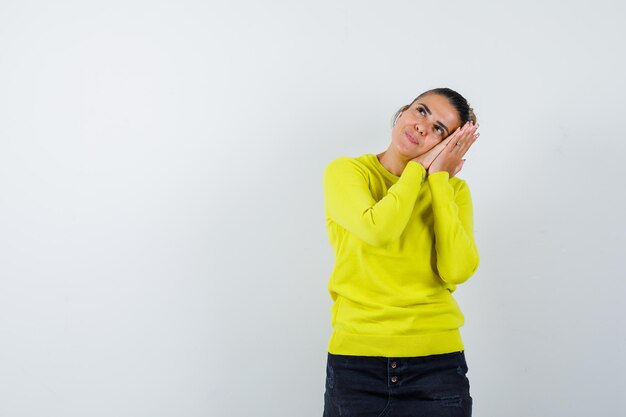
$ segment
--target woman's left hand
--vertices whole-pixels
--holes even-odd
[[[431,174],[438,172],[447,171],[450,177],[454,177],[462,168],[464,161],[463,157],[472,144],[475,142],[479,135],[477,131],[478,126],[468,121],[464,126],[458,129],[451,135],[451,139],[446,146],[431,164],[427,172]]]

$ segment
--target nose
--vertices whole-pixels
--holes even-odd
[[[418,122],[418,123],[415,124],[415,129],[417,132],[419,134],[423,136],[427,133],[426,132],[425,126],[424,126]]]

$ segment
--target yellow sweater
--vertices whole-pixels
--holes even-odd
[[[327,349],[333,354],[366,356],[409,357],[446,353],[463,350],[459,329],[465,319],[451,293],[474,273],[480,261],[473,235],[473,217],[470,193],[465,182],[444,172],[428,175],[422,164],[410,161],[399,178],[382,167],[375,155],[368,154],[355,158],[342,157],[331,162],[324,171],[323,182],[327,230],[330,242],[335,254],[335,263],[328,287],[333,300],[332,315],[333,332]]]

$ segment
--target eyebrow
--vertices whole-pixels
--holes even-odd
[[[447,134],[446,136],[449,135],[449,131],[447,127],[441,122],[440,121],[436,121],[435,124],[436,124],[445,130]],[[422,106],[430,116],[432,113],[430,109],[429,109],[427,105],[418,102],[418,104]]]

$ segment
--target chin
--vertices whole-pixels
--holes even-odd
[[[416,157],[422,154],[421,150],[417,149],[414,149],[418,146],[414,145],[413,146],[411,150],[411,147],[404,143],[396,143],[395,147],[397,152],[402,156],[408,159],[411,159]]]
[[[413,150],[406,146],[396,146],[396,148],[399,154],[403,157],[408,160],[415,158],[425,153],[427,151],[424,151],[414,146]]]

